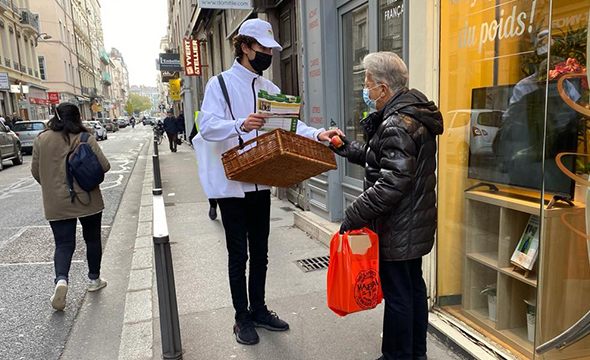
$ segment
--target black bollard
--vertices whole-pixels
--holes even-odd
[[[159,159],[158,155],[153,154],[154,178],[153,201],[153,236],[159,309],[163,359],[168,360],[178,360],[182,359],[182,348],[177,303],[172,259],[162,187]],[[155,144],[155,153],[157,149],[157,144]]]

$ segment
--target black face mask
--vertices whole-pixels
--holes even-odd
[[[271,55],[256,51],[256,55],[254,59],[252,60],[248,59],[252,67],[258,74],[262,75],[262,72],[270,67],[272,60],[272,55]]]

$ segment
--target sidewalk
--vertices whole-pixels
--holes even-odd
[[[244,346],[237,343],[232,333],[234,311],[232,306],[227,274],[227,253],[221,220],[211,221],[208,217],[209,204],[199,182],[194,151],[186,145],[179,146],[177,153],[171,153],[163,144],[160,148],[160,161],[176,283],[184,359],[250,359],[254,360],[279,359],[287,360],[320,359],[375,359],[380,356],[383,304],[374,310],[362,312],[341,318],[332,313],[326,306],[326,269],[304,273],[296,264],[296,260],[329,255],[329,249],[293,226],[295,207],[290,203],[273,198],[271,214],[271,235],[269,241],[269,267],[267,279],[267,305],[291,325],[291,330],[281,333],[259,329],[260,343],[254,346]],[[429,359],[459,359],[455,354],[429,335]],[[161,357],[161,349],[158,316],[157,295],[154,286],[152,307],[154,316],[153,331],[154,346],[153,350],[154,358]]]

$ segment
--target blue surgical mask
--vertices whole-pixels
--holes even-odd
[[[374,100],[370,99],[370,90],[371,90],[381,85],[377,85],[373,87],[368,89],[369,88],[364,88],[363,91],[363,99],[366,104],[372,109],[376,109],[376,105],[377,101],[379,98]]]

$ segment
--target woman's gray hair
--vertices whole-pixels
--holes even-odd
[[[370,53],[363,58],[363,65],[366,71],[370,73],[374,82],[378,84],[386,84],[394,92],[401,88],[407,86],[408,80],[408,72],[406,64],[404,62],[399,56],[392,52],[381,51],[383,52]]]

